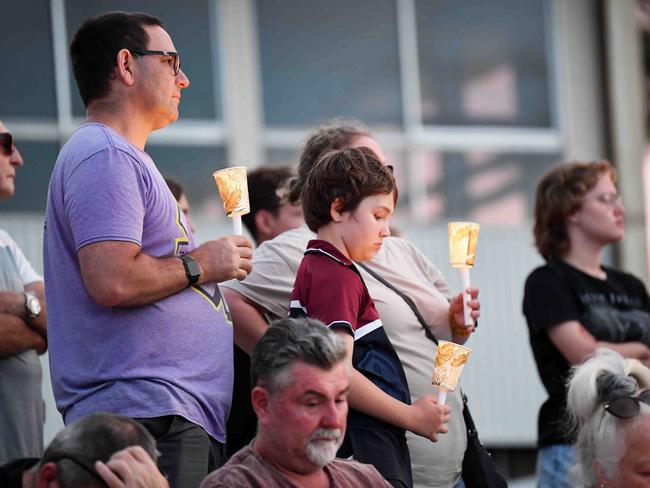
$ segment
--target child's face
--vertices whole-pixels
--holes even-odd
[[[342,240],[350,259],[356,261],[366,261],[373,258],[380,249],[384,239],[390,235],[389,222],[394,210],[394,198],[392,193],[374,195],[364,198],[356,209],[342,214],[341,231]]]

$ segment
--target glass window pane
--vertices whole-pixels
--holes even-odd
[[[448,152],[442,153],[432,152],[421,154],[420,164],[409,168],[409,171],[418,171],[418,177],[426,187],[427,193],[424,214],[430,220],[448,219],[473,220],[483,223],[505,224],[510,225],[521,224],[532,218],[536,185],[544,174],[561,160],[561,156],[556,154],[496,153],[485,151],[474,151],[470,152]],[[405,195],[403,204],[408,204],[409,195]]]
[[[287,165],[297,167],[302,148],[268,148],[266,151],[266,165],[278,166]]]
[[[548,127],[552,125],[549,94],[550,76],[547,64],[547,42],[548,18],[543,0],[500,0],[496,2],[486,2],[482,0],[466,0],[462,2],[451,0],[416,0],[418,42],[423,120],[425,124],[452,125],[487,125]]]
[[[391,0],[332,0],[325,2],[318,0],[257,0],[265,118],[267,125],[311,125],[325,119],[340,115],[356,117],[372,125],[401,125],[400,92],[395,2]]]
[[[297,148],[277,148],[267,148],[266,153],[266,164],[273,166],[289,165],[298,168],[299,160],[303,147]],[[406,182],[407,169],[403,151],[393,151],[386,149],[384,153],[387,163],[393,166],[393,170],[397,183],[400,195],[407,191]],[[398,207],[401,200],[401,195],[398,203]]]
[[[191,86],[184,90],[180,110],[182,119],[220,119],[222,115],[220,81],[218,75],[215,79],[214,73],[218,71],[218,63],[214,67],[212,60],[216,60],[217,46],[213,46],[212,39],[217,37],[209,32],[214,27],[209,19],[214,18],[213,10],[208,8],[207,0],[185,0],[181,2],[162,2],[155,0],[87,0],[83,2],[66,2],[67,29],[70,42],[80,26],[86,19],[111,10],[142,11],[161,17],[176,46],[181,55],[182,68],[190,80]],[[71,69],[70,72],[74,115],[83,117],[85,113]]]
[[[17,139],[16,144],[24,160],[24,165],[17,169],[15,182],[16,192],[12,198],[2,201],[2,211],[18,211],[45,212],[49,180],[59,151],[59,145],[54,142],[36,142]]]
[[[56,101],[54,75],[54,67],[49,3],[41,0],[26,0],[18,2],[2,2],[2,27],[0,31],[0,44],[2,48],[3,66],[0,70],[0,115],[5,118],[16,117],[41,117],[56,118]]]
[[[223,147],[209,146],[178,146],[156,145],[151,144],[144,149],[153,159],[163,176],[172,178],[182,185],[194,213],[222,211],[218,193],[212,174],[215,171],[229,165],[225,161],[225,151]]]
[[[210,212],[213,216],[215,211],[222,212],[218,194],[211,172],[229,165],[225,161],[225,151],[223,147],[148,145],[145,150],[154,160],[161,173],[165,176],[175,179],[183,186],[194,212]],[[15,197],[2,202],[2,211],[24,211],[45,212],[49,180],[60,148],[57,143],[24,141],[16,141],[25,163],[17,172]]]

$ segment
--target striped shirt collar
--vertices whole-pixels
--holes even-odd
[[[352,261],[346,257],[343,253],[330,243],[326,241],[317,239],[313,239],[308,242],[307,248],[304,254],[311,254],[320,253],[336,261],[345,266],[349,267],[353,265]]]

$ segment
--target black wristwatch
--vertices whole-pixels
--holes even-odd
[[[200,277],[201,273],[200,268],[198,264],[190,255],[185,254],[178,257],[183,261],[183,263],[186,275],[188,279],[189,285],[193,285],[197,283]]]

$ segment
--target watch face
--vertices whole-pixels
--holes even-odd
[[[39,300],[33,295],[26,293],[26,307],[32,316],[38,316],[41,311],[41,306]]]
[[[190,275],[197,278],[200,276],[200,268],[197,262],[192,259],[186,261],[187,270]]]

